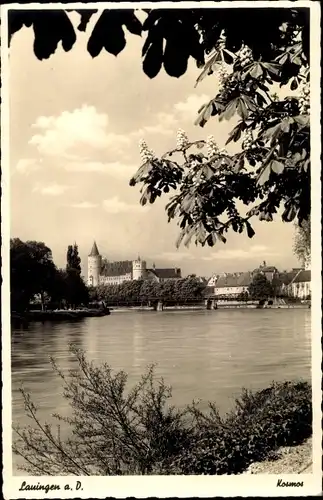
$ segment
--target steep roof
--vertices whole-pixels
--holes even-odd
[[[89,255],[91,257],[98,256],[100,255],[98,249],[98,248],[95,241],[94,241],[91,251]]]
[[[177,268],[164,268],[156,269],[158,268],[147,269],[157,277],[163,279],[176,279],[181,278],[181,270]]]
[[[299,272],[299,273],[295,278],[293,282],[293,283],[310,282],[311,280],[311,271],[309,270],[303,270]]]
[[[104,259],[102,263],[101,272],[102,275],[108,277],[124,276],[124,275],[132,273],[132,261],[122,261],[110,262]]]
[[[247,272],[243,273],[229,274],[225,276],[220,276],[215,284],[215,288],[237,287],[245,286],[249,286],[252,280],[251,274],[250,272]]]

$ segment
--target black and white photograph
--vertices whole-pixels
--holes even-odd
[[[176,497],[320,495],[322,489],[321,440],[321,299],[320,2],[301,1],[227,2],[8,4],[1,7],[2,331],[3,426],[3,477],[5,498]]]

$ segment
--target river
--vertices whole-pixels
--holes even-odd
[[[112,312],[110,316],[98,318],[87,318],[79,322],[49,323],[32,323],[26,328],[17,328],[12,330],[12,423],[24,425],[31,423],[25,414],[21,395],[19,391],[21,384],[31,394],[33,402],[38,405],[40,418],[49,421],[52,411],[67,415],[70,410],[63,399],[61,381],[53,371],[48,356],[53,356],[62,371],[76,367],[75,360],[68,350],[69,343],[73,343],[87,352],[87,357],[97,363],[106,362],[115,370],[123,369],[129,373],[129,384],[137,380],[149,363],[157,363],[156,374],[163,377],[173,387],[173,402],[180,407],[196,399],[203,399],[202,408],[208,400],[215,401],[221,413],[228,411],[243,387],[250,389],[259,389],[268,386],[273,381],[300,378],[311,380],[311,311],[307,309],[275,309],[257,310],[219,309],[214,311]],[[14,457],[14,473],[22,475],[17,469],[17,461]]]

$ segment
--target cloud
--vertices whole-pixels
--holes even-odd
[[[115,214],[129,212],[139,212],[143,210],[143,208],[139,203],[137,204],[128,204],[125,202],[119,199],[119,197],[115,196],[115,197],[108,199],[107,199],[102,202],[103,206],[103,207],[108,213]],[[146,208],[145,206],[146,210],[150,208],[151,207]]]
[[[156,259],[160,259],[172,261],[177,260],[193,260],[196,258],[192,254],[184,252],[164,252],[156,256]]]
[[[83,105],[82,107],[71,111],[65,111],[57,116],[40,116],[32,126],[40,132],[32,137],[29,142],[37,147],[39,152],[46,155],[57,155],[62,156],[71,154],[71,150],[86,146],[98,149],[111,149],[116,150],[129,144],[130,140],[128,136],[114,133],[108,130],[109,120],[107,114],[99,113],[94,106]]]
[[[91,202],[86,201],[82,202],[69,205],[73,208],[84,209],[90,209],[98,207],[98,204],[93,203]]]
[[[179,102],[174,105],[175,112],[180,115],[181,119],[193,120],[197,117],[197,113],[200,107],[211,99],[209,96],[205,94],[199,95],[193,94],[189,96],[185,101]]]
[[[266,246],[260,245],[256,245],[244,250],[245,249],[220,250],[216,252],[211,255],[203,257],[203,261],[230,260],[248,260],[253,259],[256,257],[260,258],[270,256],[275,256],[279,254],[270,250]]]
[[[142,127],[141,128],[130,133],[130,136],[137,138],[143,138],[147,135],[159,134],[168,136],[174,134],[174,130],[176,130],[178,123],[177,119],[174,114],[162,112],[156,114],[153,124]]]
[[[128,164],[124,164],[120,162],[106,162],[108,163],[98,161],[94,162],[88,161],[76,161],[65,164],[64,167],[67,171],[80,172],[97,172],[106,174],[114,177],[125,178],[130,179],[134,174],[138,168],[138,166]]]
[[[38,192],[43,195],[56,196],[58,196],[64,193],[68,190],[71,189],[71,186],[57,184],[55,183],[45,186],[39,185],[41,184],[36,184],[34,188],[33,187],[33,192]]]
[[[166,135],[164,136],[174,135],[179,127],[183,120],[188,120],[191,122],[196,118],[198,109],[206,102],[210,100],[209,96],[205,94],[200,95],[192,94],[184,101],[179,102],[174,105],[174,110],[172,113],[160,112],[155,115],[153,124],[142,127],[130,133],[130,137],[138,138],[145,137],[150,134]]]
[[[33,158],[26,158],[24,159],[20,159],[17,164],[16,166],[16,170],[20,173],[24,174],[28,174],[33,171],[39,170],[40,166],[39,161]]]

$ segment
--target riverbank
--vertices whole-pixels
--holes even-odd
[[[34,310],[23,313],[12,313],[11,317],[12,321],[60,321],[67,320],[80,319],[88,317],[101,317],[106,316],[111,314],[109,309],[104,310],[102,309],[78,309],[76,310],[65,310],[43,311]]]
[[[312,474],[312,457],[313,459],[312,451],[312,437],[301,444],[290,447],[282,447],[273,453],[272,459],[268,459],[264,461],[252,463],[244,473],[251,474],[308,474]]]
[[[117,307],[111,307],[111,312],[113,313],[124,312],[145,312],[143,311],[152,312],[157,312],[155,307],[149,306],[119,306],[121,307],[115,306]],[[165,305],[167,306],[163,306],[163,311],[199,311],[206,310],[206,306],[204,305],[196,305],[192,306],[188,305],[180,306],[169,306]]]
[[[219,309],[282,309],[308,309],[309,305],[304,304],[276,305],[264,306],[260,306],[256,304],[237,304],[224,303],[216,305],[218,306],[209,310],[215,311]],[[141,311],[153,312],[157,310],[154,307],[144,306],[129,306],[127,307],[123,306],[117,307],[111,307],[111,313],[132,312],[143,312]],[[163,311],[199,311],[207,309],[205,305],[185,306],[169,306],[165,305],[167,306],[163,306]]]

